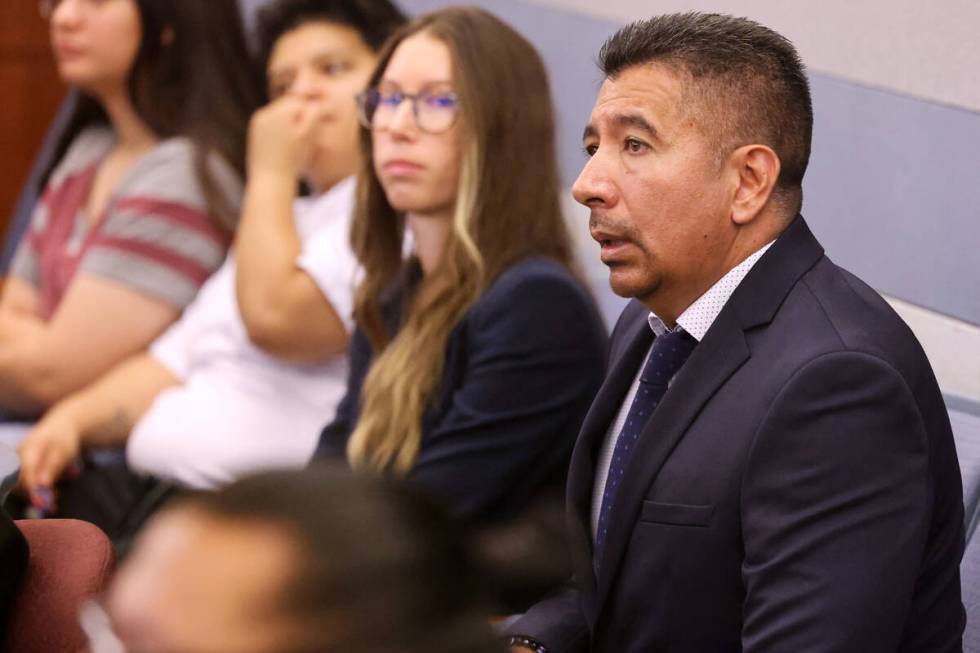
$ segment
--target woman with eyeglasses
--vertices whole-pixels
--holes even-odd
[[[53,164],[44,176],[41,193],[0,297],[0,415],[34,418],[59,399],[90,383],[117,362],[143,348],[177,318],[225,256],[241,200],[246,128],[250,114],[261,102],[261,79],[251,64],[235,0],[45,0],[39,6],[49,20],[51,42],[59,74],[77,95],[74,111],[57,146]]]
[[[360,101],[363,159],[353,229],[354,248],[366,273],[354,300],[357,329],[351,339],[348,393],[321,436],[318,458],[345,457],[355,469],[406,478],[446,502],[456,515],[486,519],[512,515],[549,492],[561,495],[568,458],[582,419],[602,379],[606,335],[594,303],[572,270],[571,246],[560,209],[553,112],[545,68],[535,49],[507,25],[479,8],[451,8],[419,17],[391,38]]]

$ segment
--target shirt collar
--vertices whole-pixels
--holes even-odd
[[[314,193],[309,195],[298,197],[296,200],[296,204],[310,210],[314,207],[320,207],[316,210],[328,210],[323,207],[328,207],[334,203],[340,203],[349,204],[353,201],[353,197],[356,189],[357,176],[350,176],[335,183],[331,188],[324,192],[319,194]]]
[[[349,196],[352,196],[356,189],[357,177],[352,175],[337,182],[321,196],[324,201],[336,201],[338,198],[345,199]]]
[[[771,241],[755,252],[727,273],[707,291],[691,304],[677,319],[677,324],[673,330],[667,328],[662,319],[652,312],[648,316],[648,323],[657,338],[670,331],[682,330],[688,333],[700,343],[730,297],[748,273],[775,241]]]

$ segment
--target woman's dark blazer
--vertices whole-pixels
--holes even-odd
[[[423,418],[423,442],[410,480],[446,503],[455,515],[483,519],[515,515],[546,493],[562,496],[570,455],[582,421],[604,376],[607,333],[590,293],[562,266],[544,258],[529,258],[507,269],[464,316],[448,338],[442,382]],[[374,355],[366,335],[358,328],[351,339],[348,390],[333,421],[322,432],[315,459],[342,458],[358,417],[362,385]],[[383,304],[383,317],[389,333],[397,332],[405,296],[404,287]]]

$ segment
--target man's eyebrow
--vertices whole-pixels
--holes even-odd
[[[642,116],[638,114],[618,114],[612,118],[613,123],[621,127],[631,127],[636,128],[644,132],[654,139],[660,139],[659,134],[656,128]],[[596,138],[599,132],[592,122],[585,127],[582,137],[583,141]]]
[[[638,114],[622,114],[615,116],[614,120],[619,126],[626,127],[632,127],[637,128],[645,132],[652,137],[658,137],[658,133],[655,127],[651,124],[642,116]]]

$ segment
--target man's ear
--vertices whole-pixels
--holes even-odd
[[[737,185],[732,201],[732,221],[739,225],[751,223],[769,202],[779,176],[781,165],[779,158],[771,148],[764,145],[754,144],[741,147],[732,152],[730,162],[736,173]]]
[[[172,25],[168,25],[163,28],[161,35],[161,45],[165,48],[169,48],[173,43],[175,39],[175,31]]]

